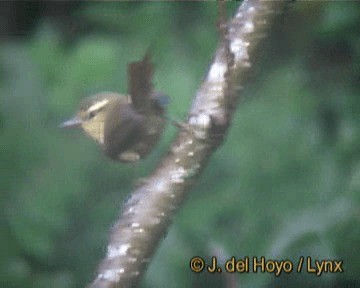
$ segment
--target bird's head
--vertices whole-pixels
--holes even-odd
[[[61,127],[66,128],[70,128],[79,127],[83,129],[86,134],[87,134],[99,144],[104,144],[104,126],[106,118],[108,112],[110,107],[120,101],[125,103],[123,104],[129,103],[130,98],[123,95],[112,92],[103,92],[85,98],[81,100],[79,107],[76,113],[75,117],[66,121],[61,124]]]

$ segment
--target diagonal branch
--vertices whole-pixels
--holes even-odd
[[[180,206],[191,186],[204,168],[210,156],[222,142],[227,132],[243,86],[254,62],[256,53],[260,46],[260,40],[264,39],[266,29],[271,26],[276,16],[281,14],[286,3],[282,1],[264,1],[251,0],[244,1],[224,32],[224,37],[217,50],[212,64],[206,78],[197,93],[190,110],[186,129],[181,129],[168,154],[162,161],[156,170],[132,193],[131,197],[124,206],[120,217],[112,229],[105,259],[102,261],[96,278],[90,287],[134,287],[139,281],[147,265],[168,228],[175,213]],[[223,24],[219,23],[219,30],[223,31]]]

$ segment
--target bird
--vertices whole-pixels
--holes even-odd
[[[168,101],[168,96],[160,92],[154,91],[152,84],[153,66],[151,62],[149,53],[147,53],[141,61],[129,63],[128,68],[129,94],[127,95],[109,91],[97,93],[93,95],[83,98],[80,102],[79,107],[74,117],[62,123],[59,127],[67,128],[79,127],[102,148],[106,156],[114,160],[125,162],[136,162],[144,158],[151,152],[158,142],[163,132],[166,123],[166,119],[165,115]]]

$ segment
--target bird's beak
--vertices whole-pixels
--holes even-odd
[[[81,126],[82,122],[82,121],[79,117],[75,116],[75,117],[66,121],[59,125],[60,128],[76,128]]]

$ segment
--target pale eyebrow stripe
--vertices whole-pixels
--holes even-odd
[[[91,112],[96,111],[104,107],[108,102],[108,100],[106,99],[103,100],[95,104],[90,107],[89,106],[88,112]]]

